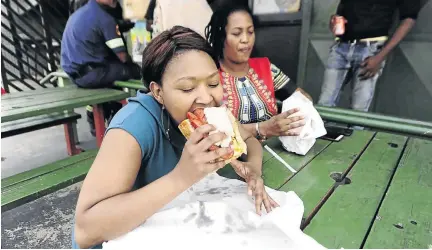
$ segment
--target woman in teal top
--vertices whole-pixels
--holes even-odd
[[[199,127],[187,142],[176,126],[185,119],[188,111],[192,111],[196,108],[218,106],[222,103],[223,92],[219,78],[217,62],[209,45],[201,36],[189,29],[177,26],[170,30],[163,32],[148,45],[143,54],[143,76],[151,91],[151,95],[139,93],[135,98],[131,98],[128,104],[116,114],[107,130],[102,146],[83,184],[77,203],[73,242],[74,247],[88,248],[96,246],[130,232],[188,188],[209,174],[224,166],[223,162],[214,160],[228,153],[230,149],[222,148],[216,151],[208,151],[209,147],[226,136],[221,133],[214,133],[205,138],[214,128],[210,125]],[[248,180],[249,193],[255,196],[257,212],[260,215],[262,204],[267,211],[278,205],[266,194],[261,176],[262,158],[262,149],[258,140],[241,128],[241,134],[248,147],[246,162],[233,161],[232,164],[239,175]]]

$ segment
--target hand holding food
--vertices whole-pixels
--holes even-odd
[[[292,109],[287,111],[272,117],[272,118],[264,122],[260,126],[262,130],[263,135],[267,137],[276,136],[298,136],[299,134],[296,129],[305,125],[304,117],[299,114],[299,109]],[[294,117],[293,114],[298,114]]]
[[[188,140],[185,145],[181,158],[176,168],[182,171],[176,171],[181,173],[182,179],[186,179],[191,184],[197,182],[208,174],[220,169],[233,160],[247,153],[247,148],[245,143],[241,137],[237,123],[235,119],[229,111],[225,107],[219,108],[202,108],[196,109],[192,112],[188,112],[187,119],[180,123],[179,128],[182,133]]]
[[[230,154],[222,155],[220,159],[226,160],[225,163],[229,163],[232,159],[236,159],[242,155],[247,153],[247,147],[240,134],[237,122],[233,115],[224,107],[215,107],[211,108],[200,108],[196,109],[192,112],[188,112],[187,119],[180,123],[179,128],[183,135],[188,139],[190,138],[192,133],[197,129],[207,124],[213,125],[216,129],[208,134],[210,135],[217,132],[225,133],[227,137],[220,141],[215,142],[209,149],[210,151],[214,151],[220,148],[231,148],[232,150]]]

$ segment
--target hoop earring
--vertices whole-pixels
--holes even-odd
[[[161,121],[164,132],[170,142],[170,137],[169,133],[170,129],[170,120],[169,115],[166,110],[164,104],[162,107],[161,117]],[[167,125],[165,125],[165,121],[164,123],[165,117],[168,117],[166,118],[167,122],[166,121]],[[166,112],[166,116],[165,114]]]

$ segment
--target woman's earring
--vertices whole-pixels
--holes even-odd
[[[162,109],[161,116],[161,120],[164,132],[168,139],[169,141],[170,139],[169,133],[170,129],[170,124],[169,115],[166,110],[163,104]],[[166,121],[167,125],[165,125],[165,119],[168,121]],[[165,116],[167,117],[166,119]],[[166,113],[166,115],[164,114]]]

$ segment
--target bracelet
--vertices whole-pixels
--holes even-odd
[[[257,135],[257,139],[261,141],[265,141],[266,139],[266,137],[261,135],[259,128],[259,123],[257,122],[255,126]]]
[[[259,129],[259,123],[257,122],[255,127],[256,129],[257,137],[261,137],[261,135]]]

